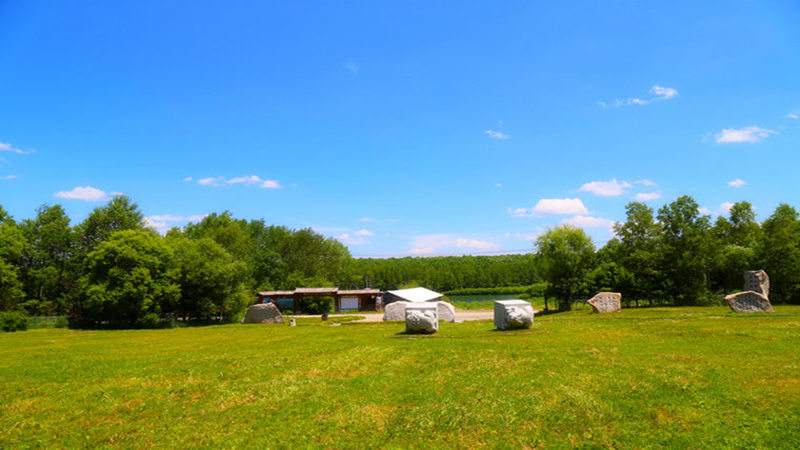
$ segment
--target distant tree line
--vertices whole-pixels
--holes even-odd
[[[422,286],[441,291],[499,293],[509,287],[536,295],[542,293],[562,310],[600,290],[620,291],[627,303],[690,305],[720,303],[722,294],[741,289],[743,270],[765,269],[771,277],[771,301],[800,303],[800,219],[795,208],[781,204],[763,223],[758,222],[749,202],[734,203],[728,217],[719,217],[712,223],[691,197],[683,196],[655,211],[643,203],[629,203],[626,220],[615,226],[615,237],[598,250],[583,230],[562,225],[539,236],[533,253],[520,255],[369,259],[354,259],[343,244],[307,229],[295,230],[257,220],[236,219],[229,213],[212,214],[197,223],[170,230],[162,236],[148,228],[138,206],[123,195],[92,211],[83,222],[73,225],[60,205],[41,206],[33,218],[16,221],[0,206],[0,311],[23,311],[35,315],[68,315],[75,326],[156,326],[167,321],[230,321],[238,319],[259,289],[291,289],[304,286],[374,287],[385,289]]]
[[[599,290],[613,290],[623,293],[623,301],[652,304],[688,305],[719,304],[724,293],[742,290],[744,270],[765,269],[771,281],[770,300],[774,303],[800,303],[800,220],[797,210],[783,203],[762,223],[756,221],[752,205],[747,202],[737,202],[730,208],[729,217],[719,216],[712,224],[710,216],[702,214],[696,201],[688,196],[683,196],[655,211],[643,203],[633,202],[626,206],[626,221],[614,225],[615,237],[597,251],[584,231],[567,225],[553,229],[540,236],[536,243],[536,252],[545,279],[549,284],[547,295],[557,301],[559,309],[569,309],[573,301],[586,298]]]

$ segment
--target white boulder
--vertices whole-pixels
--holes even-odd
[[[500,300],[494,302],[494,325],[499,330],[504,330],[525,328],[529,328],[532,324],[534,316],[533,308],[528,301],[518,300]]]
[[[455,322],[455,309],[453,305],[447,302],[441,301],[436,302],[438,312],[439,320],[450,322]]]
[[[252,305],[248,308],[241,322],[247,324],[252,323],[282,323],[283,319],[282,315],[276,305],[272,303],[263,303]]]
[[[384,308],[384,314],[383,321],[405,321],[405,314],[406,306],[410,304],[410,302],[402,301],[396,301],[386,305]]]
[[[431,334],[438,331],[438,306],[434,303],[414,303],[406,306],[405,311],[405,315],[406,333],[411,334]]]

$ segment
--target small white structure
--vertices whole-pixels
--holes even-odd
[[[510,300],[500,300],[494,302],[494,324],[497,330],[502,330],[528,328],[532,325],[534,314],[531,304],[527,301],[516,299]]]
[[[420,287],[415,288],[387,291],[383,297],[383,303],[387,305],[392,302],[399,301],[404,301],[413,303],[439,301],[443,296],[443,294],[424,288]]]
[[[436,303],[416,303],[406,305],[405,312],[406,333],[411,334],[431,334],[438,331],[438,309]]]

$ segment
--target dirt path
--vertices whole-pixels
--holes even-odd
[[[480,320],[488,320],[493,319],[493,310],[471,310],[465,311],[461,310],[457,310],[455,314],[456,322]],[[364,312],[366,313],[352,314],[333,314],[329,315],[330,318],[343,317],[348,317],[354,315],[363,316],[364,318],[355,322],[359,323],[376,322],[383,322],[383,313]],[[319,315],[298,315],[297,318],[319,318]]]

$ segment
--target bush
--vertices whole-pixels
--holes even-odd
[[[7,311],[5,312],[0,312],[0,329],[5,332],[24,331],[28,329],[28,316],[22,312],[14,311]]]
[[[333,308],[334,297],[329,296],[323,296],[319,297],[304,297],[301,302],[300,309],[307,314],[321,314],[330,312]]]
[[[69,322],[66,316],[60,316],[58,317],[57,317],[54,323],[54,327],[57,328],[64,328],[68,327]]]

